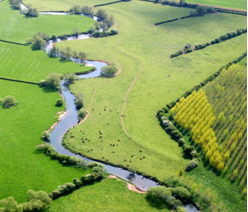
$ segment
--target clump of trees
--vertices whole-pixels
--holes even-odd
[[[191,10],[190,15],[193,16],[199,16],[203,15],[207,13],[214,13],[215,11],[215,9],[213,7],[209,6],[208,7],[202,6],[198,6],[193,10]]]
[[[102,76],[109,77],[113,77],[118,70],[116,66],[114,64],[110,64],[106,66],[103,66],[101,69],[100,75],[101,74]]]
[[[76,108],[79,110],[84,107],[84,101],[85,103],[84,95],[80,92],[79,92],[74,96],[76,97],[75,104],[76,104]]]
[[[83,52],[71,51],[73,50],[69,47],[63,48],[61,48],[54,46],[53,47],[49,53],[51,57],[61,57],[62,60],[72,60],[74,58],[79,59],[82,63],[86,63],[85,62],[87,58],[87,55]]]
[[[92,9],[92,7],[88,6],[82,6],[82,7],[78,5],[76,5],[72,7],[69,12],[72,14],[82,14],[87,15],[92,17],[94,13]]]
[[[44,191],[40,191],[36,192],[32,190],[27,190],[28,198],[27,202],[26,202],[19,204],[17,203],[13,197],[10,197],[0,200],[0,205],[3,207],[0,207],[0,211],[11,211],[20,212],[25,211],[23,212],[34,211],[41,211],[47,208],[48,206],[52,201],[51,197]]]
[[[16,106],[18,102],[16,101],[14,97],[9,95],[10,96],[6,96],[4,99],[0,99],[0,103],[1,103],[3,107],[8,108],[13,107],[11,106]]]
[[[49,141],[50,140],[50,136],[51,136],[49,132],[45,131],[43,131],[42,136],[42,137],[45,141]]]

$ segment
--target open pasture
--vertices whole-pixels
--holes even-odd
[[[185,19],[173,23],[156,26],[152,25],[160,20],[164,20],[182,16],[188,13],[188,9],[157,5],[139,1],[134,1],[124,4],[117,4],[104,7],[108,12],[113,14],[118,24],[119,34],[112,37],[92,39],[88,40],[59,43],[59,47],[69,46],[73,49],[84,49],[90,59],[98,59],[118,63],[122,68],[122,72],[114,78],[110,79],[99,78],[80,81],[71,86],[72,92],[76,93],[80,91],[84,93],[86,100],[86,107],[90,113],[89,117],[83,124],[76,127],[71,131],[74,135],[73,139],[66,138],[64,143],[79,152],[101,159],[107,159],[112,162],[120,163],[124,165],[133,166],[140,171],[156,176],[160,179],[165,179],[176,173],[179,169],[183,169],[186,163],[182,156],[181,148],[165,134],[159,125],[155,115],[159,107],[175,99],[224,65],[238,56],[246,50],[246,36],[241,36],[214,46],[172,59],[168,58],[170,54],[182,48],[187,43],[195,44],[206,42],[231,30],[243,27],[246,23],[245,17],[219,13],[191,19]],[[123,122],[127,135],[125,134],[121,121],[121,113],[123,106],[123,100],[125,104]],[[126,100],[125,97],[136,76],[138,77]],[[137,159],[131,159],[131,154],[141,151]],[[89,138],[90,142],[82,143],[82,137]],[[79,130],[85,130],[87,136],[82,136]],[[103,132],[102,139],[99,139],[99,129]],[[119,138],[121,147],[116,147]],[[146,159],[140,160],[144,155]],[[115,144],[115,147],[109,145]]]
[[[117,212],[126,211],[134,212],[138,211],[143,212],[153,212],[157,211],[166,212],[171,210],[165,209],[159,209],[155,207],[151,207],[145,198],[145,194],[140,194],[133,191],[128,190],[127,186],[125,182],[110,178],[98,183],[81,188],[71,194],[71,195],[57,199],[52,203],[47,211],[52,212],[57,212],[62,211],[73,212],[92,211],[90,212],[107,211],[113,211]],[[118,190],[118,196],[117,192]]]
[[[31,51],[30,47],[22,46],[0,42],[0,77],[10,78],[15,79],[35,82],[39,82],[43,79],[44,80],[51,72],[55,72],[59,74],[73,73],[80,72],[80,73],[88,71],[92,68],[84,66],[68,61],[62,61],[58,58],[50,58],[45,52],[39,51]]]
[[[49,34],[50,36],[54,34],[59,35],[66,33],[70,34],[76,28],[78,28],[79,32],[85,32],[89,29],[90,25],[94,24],[95,21],[91,18],[86,17],[77,15],[40,15],[36,18],[27,18],[23,15],[17,10],[12,10],[9,1],[6,0],[0,3],[0,18],[1,22],[0,29],[0,39],[21,43],[25,43],[28,38],[32,38],[35,34],[39,32],[43,32]]]
[[[57,161],[50,160],[50,158],[41,153],[37,153],[35,146],[43,142],[41,139],[42,132],[50,127],[56,119],[55,114],[59,111],[64,109],[64,107],[55,107],[56,101],[57,99],[61,98],[57,92],[49,93],[45,92],[36,85],[25,84],[23,83],[0,80],[0,97],[4,98],[6,95],[13,95],[18,102],[18,106],[7,109],[0,107],[0,134],[1,140],[0,144],[1,152],[0,158],[1,162],[0,189],[0,199],[12,196],[19,202],[26,201],[27,196],[26,195],[27,190],[32,189],[36,191],[41,190],[50,192],[58,187],[58,186],[71,181],[76,177],[81,177],[82,175],[90,173],[90,171],[68,167],[64,167]]]

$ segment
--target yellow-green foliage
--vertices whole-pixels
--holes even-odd
[[[214,113],[217,118],[213,126],[219,146],[219,150],[222,152],[226,165],[223,173],[229,173],[229,179],[236,182],[243,189],[246,187],[247,157],[247,93],[246,89],[247,85],[247,77],[246,66],[233,65],[227,70],[223,70],[217,79],[207,85],[205,89],[209,100],[214,109]]]
[[[175,121],[179,124],[185,129],[190,130],[192,139],[195,143],[201,146],[205,152],[207,158],[212,166],[216,169],[220,171],[224,168],[224,160],[222,155],[220,151],[219,152],[219,147],[215,133],[212,127],[216,119],[213,112],[212,108],[207,98],[206,92],[201,89],[197,92],[195,91],[185,99],[183,96],[178,103],[171,109],[170,113],[174,115]]]
[[[173,115],[176,122],[185,129],[190,131],[190,133],[192,140],[203,148],[205,155],[212,167],[219,171],[223,169],[223,173],[229,173],[229,179],[236,182],[240,187],[241,189],[245,189],[246,185],[247,169],[247,96],[246,92],[247,82],[247,77],[246,66],[236,65],[232,65],[227,71],[226,69],[221,72],[220,76],[210,83],[203,89],[194,92],[186,98],[182,97],[178,103],[170,110],[170,114]]]

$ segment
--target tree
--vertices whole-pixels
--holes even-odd
[[[94,13],[92,9],[92,7],[87,6],[83,6],[81,9],[81,13],[87,15],[93,16],[93,12]]]
[[[101,20],[105,20],[108,16],[105,10],[100,9],[96,12],[95,16],[96,16]]]
[[[177,212],[187,212],[188,210],[184,208],[179,206],[178,208],[177,206]]]
[[[135,174],[137,171],[138,170],[133,167],[129,167],[128,170],[130,172],[133,174]]]
[[[69,84],[70,84],[74,81],[76,80],[76,75],[72,73],[68,73],[70,74],[65,75],[64,80]]]
[[[56,106],[61,107],[63,104],[63,100],[61,99],[57,99],[56,104]]]
[[[79,120],[84,119],[86,117],[87,113],[87,111],[83,108],[81,108],[78,112],[78,116]]]
[[[48,77],[46,78],[45,82],[46,86],[52,89],[55,89],[60,90],[61,88],[60,83],[61,81],[59,75],[56,73],[50,73]]]
[[[101,75],[103,76],[107,76],[111,77],[115,75],[114,74],[119,70],[113,65],[106,65],[108,66],[103,66],[101,69]]]
[[[70,10],[71,13],[76,14],[81,14],[81,9],[79,5],[74,5]]]
[[[50,133],[46,132],[48,131],[43,131],[42,136],[44,139],[44,140],[48,141],[50,138]]]
[[[85,61],[87,58],[86,54],[85,53],[80,51],[78,54],[78,58],[80,59],[82,63],[85,63]]]
[[[49,53],[51,57],[55,57],[59,56],[60,50],[58,47],[54,46],[53,47],[50,52],[51,53]]]
[[[39,15],[39,13],[37,9],[35,8],[29,7],[27,11],[25,12],[25,16],[30,17],[38,17]]]
[[[9,108],[12,106],[14,106],[18,103],[17,102],[13,96],[7,96],[3,99],[2,103],[4,107]]]
[[[178,195],[179,199],[180,199],[185,201],[186,203],[189,198],[190,198],[191,194],[186,188],[182,187],[175,187],[177,188],[172,188],[172,194],[177,197]]]
[[[43,41],[43,38],[39,36],[35,36],[32,40],[31,43],[32,49],[35,50],[39,50],[45,47],[46,43],[44,39]]]
[[[19,205],[18,204],[14,199],[13,197],[10,197],[0,200],[0,205],[4,206],[3,207],[3,209],[1,206],[0,211],[5,212],[21,212],[23,211],[21,206]]]
[[[197,6],[196,11],[198,16],[199,15],[204,15],[206,12],[206,7],[202,6]]]
[[[82,109],[80,108],[84,107],[84,95],[82,93],[78,92],[75,96],[76,98],[75,102],[77,110],[78,109]]]
[[[12,4],[12,9],[14,9],[19,10],[20,8],[20,1],[18,0],[10,0],[11,6]]]

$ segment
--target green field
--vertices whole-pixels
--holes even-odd
[[[135,211],[144,212],[162,211],[160,212],[171,211],[166,209],[158,209],[155,207],[151,207],[145,198],[145,194],[140,194],[133,191],[128,190],[126,183],[115,179],[107,179],[101,182],[81,188],[72,194],[68,196],[59,198],[52,203],[47,211],[52,212],[66,211],[69,212],[77,212],[88,211],[93,212],[106,211],[104,212],[111,211],[120,212],[124,211],[137,212]]]
[[[85,72],[90,70],[92,68],[78,64],[68,61],[62,61],[58,58],[50,58],[45,52],[41,51],[33,51],[28,47],[11,44],[0,42],[0,77],[12,78],[13,79],[23,80],[35,82],[40,82],[40,80],[44,80],[51,72],[55,72],[59,74],[73,73],[80,72]]]
[[[100,159],[104,158],[110,161],[136,167],[139,170],[156,176],[160,179],[166,179],[184,167],[187,161],[182,158],[182,150],[161,129],[155,116],[158,108],[175,99],[189,89],[206,78],[220,67],[238,56],[245,51],[246,36],[241,36],[190,54],[181,56],[175,59],[170,59],[168,55],[182,48],[187,43],[193,45],[209,41],[214,38],[234,29],[240,28],[246,25],[245,17],[219,13],[214,15],[208,15],[191,19],[187,19],[154,27],[153,23],[163,20],[175,18],[187,14],[190,10],[182,8],[166,7],[145,2],[133,1],[125,4],[117,4],[105,7],[108,12],[113,14],[118,23],[119,35],[111,37],[61,43],[57,46],[64,47],[70,45],[72,49],[84,49],[90,59],[97,59],[110,61],[121,65],[122,71],[120,75],[112,79],[89,79],[77,82],[71,86],[72,92],[76,93],[82,90],[86,98],[86,108],[91,112],[86,122],[72,130],[75,137],[71,139],[65,139],[65,143],[74,149],[83,153]],[[124,121],[128,136],[123,131],[120,117],[124,99],[129,87],[139,72],[139,77],[127,98]],[[140,151],[138,158],[132,159],[130,164],[131,154]],[[82,143],[81,138],[88,137],[93,142]],[[119,138],[121,147],[111,147],[110,144],[116,144]],[[100,129],[103,133],[103,142],[98,138]],[[81,136],[80,129],[84,129],[88,136]],[[128,29],[136,29],[135,34]],[[145,155],[144,161],[139,159]],[[97,91],[92,95],[93,88]],[[94,151],[88,152],[92,147]],[[103,112],[106,105],[107,111]],[[109,112],[110,108],[114,112]]]
[[[94,22],[94,20],[90,18],[81,16],[73,15],[60,15],[62,16],[54,15],[41,15],[36,18],[27,18],[19,13],[21,12],[17,10],[12,10],[8,0],[6,0],[0,3],[0,18],[1,22],[0,29],[0,39],[22,43],[25,43],[28,38],[32,38],[36,33],[41,32],[47,33],[51,36],[52,34],[59,35],[64,33],[68,33],[68,34],[72,33],[73,29],[78,28],[79,32],[86,32],[89,28]]]
[[[13,95],[18,102],[18,106],[8,109],[0,108],[0,134],[1,140],[0,144],[1,152],[0,158],[1,162],[0,189],[1,190],[0,199],[12,196],[19,202],[27,201],[26,191],[32,189],[36,191],[41,190],[50,192],[66,182],[71,182],[75,178],[91,172],[88,170],[86,171],[69,167],[64,167],[56,161],[51,160],[43,154],[37,152],[35,146],[42,142],[41,137],[41,133],[50,127],[56,119],[55,113],[65,108],[55,107],[56,99],[62,98],[57,93],[45,92],[36,85],[32,85],[2,80],[0,82],[0,97],[4,98],[6,95]]]

